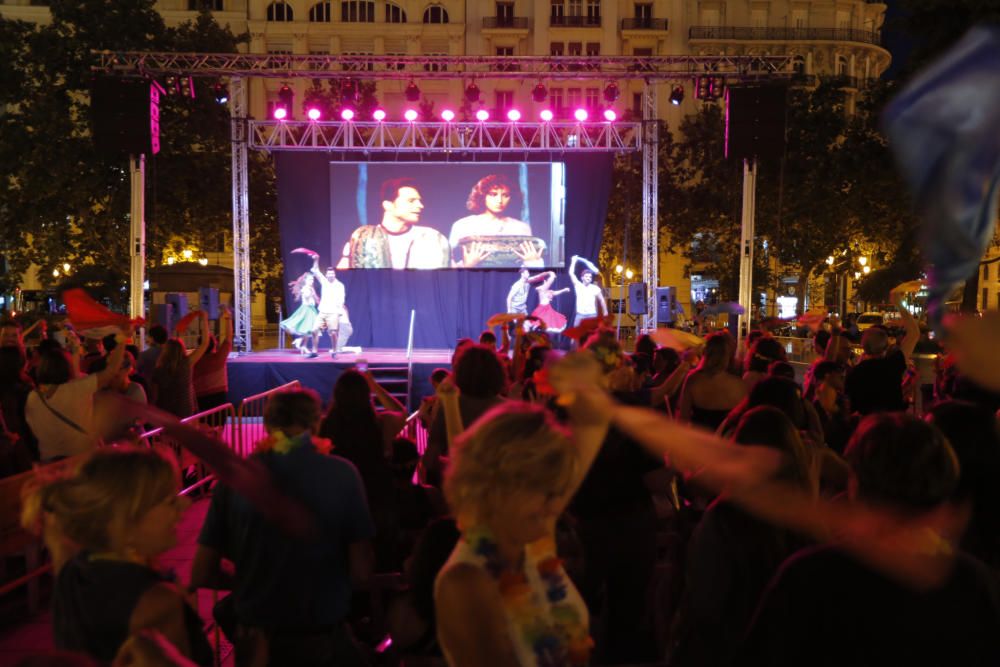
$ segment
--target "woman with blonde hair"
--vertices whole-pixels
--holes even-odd
[[[437,578],[435,593],[439,642],[450,665],[587,665],[592,645],[587,608],[555,553],[555,524],[592,464],[608,426],[599,412],[571,408],[571,430],[562,426],[542,407],[507,401],[487,412],[456,438],[444,490],[463,536]],[[460,420],[455,387],[448,379],[439,388],[451,436]]]
[[[94,452],[77,467],[49,480],[37,479],[25,486],[22,521],[26,528],[42,535],[53,556],[56,577],[53,595],[53,622],[56,647],[81,652],[106,663],[111,661],[131,634],[149,630],[161,632],[182,653],[201,665],[212,665],[212,651],[202,631],[198,614],[187,604],[180,590],[152,566],[154,559],[176,544],[175,528],[187,501],[177,495],[179,478],[176,466],[154,450],[129,447],[109,447]]]

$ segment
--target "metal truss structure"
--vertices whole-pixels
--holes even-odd
[[[741,81],[782,77],[794,77],[793,56],[618,56],[388,56],[352,55],[229,54],[114,52],[100,52],[98,70],[125,76],[158,76],[162,75],[273,78],[283,79],[302,78],[322,79],[349,78],[388,80],[433,79],[494,79],[559,80],[611,79],[652,81],[690,79],[708,74],[738,77]]]
[[[444,152],[464,155],[478,153],[512,153],[523,154],[582,152],[627,152],[641,150],[641,124],[633,122],[448,122],[361,122],[259,121],[250,120],[250,148],[269,150],[309,151],[322,150],[369,153],[377,152],[412,153]]]
[[[642,220],[643,224],[643,279],[647,288],[643,330],[657,328],[656,287],[658,283],[658,153],[657,82],[692,80],[705,76],[721,77],[724,84],[743,84],[795,78],[792,56],[556,56],[532,57],[219,54],[137,52],[99,52],[95,71],[123,77],[189,76],[226,78],[229,82],[231,124],[234,275],[234,349],[251,352],[248,149],[351,152],[440,153],[562,154],[568,152],[643,152]],[[249,119],[247,92],[248,78],[294,79],[433,80],[636,80],[644,82],[641,122],[465,123],[419,122],[407,123],[262,121]]]

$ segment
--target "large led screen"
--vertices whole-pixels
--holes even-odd
[[[335,246],[342,250],[336,268],[367,269],[408,269],[558,267],[565,266],[565,167],[563,163],[447,163],[401,162],[366,163],[330,162],[331,231]]]

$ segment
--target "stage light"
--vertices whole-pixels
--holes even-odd
[[[404,113],[404,118],[409,122],[413,122],[417,120],[418,114],[417,110],[411,109],[407,109]]]
[[[531,94],[533,99],[536,103],[540,103],[544,102],[547,97],[547,90],[545,86],[540,82],[532,89]]]
[[[480,98],[480,90],[474,81],[466,87],[464,94],[465,98],[468,102],[473,103],[478,102]]]
[[[516,109],[512,109],[507,112],[507,118],[512,122],[516,122],[520,120],[521,116],[521,112]]]
[[[581,122],[586,121],[588,117],[588,113],[586,109],[580,108],[574,112],[574,116],[577,121]]]
[[[475,115],[476,119],[480,122],[485,122],[489,117],[489,112],[484,109],[479,109]]]
[[[309,107],[306,112],[306,114],[310,121],[315,121],[319,120],[321,116],[321,112],[319,108],[315,107]]]
[[[224,104],[228,102],[228,90],[227,85],[221,82],[217,82],[213,87],[213,95],[216,102],[220,104]]]
[[[274,119],[281,121],[286,119],[288,114],[286,108],[282,106],[276,106],[273,111],[273,115]]]
[[[446,122],[450,122],[454,120],[455,116],[454,110],[446,109],[441,112],[441,118]]]
[[[406,87],[404,93],[406,100],[410,102],[418,102],[421,97],[421,92],[415,81],[410,81]]]
[[[290,86],[284,83],[278,90],[278,98],[280,102],[290,109],[294,99],[294,92]]]
[[[354,104],[357,98],[357,94],[358,90],[355,82],[351,79],[344,79],[340,85],[340,93],[342,104]]]
[[[610,81],[605,88],[603,93],[604,99],[608,104],[613,103],[620,97],[620,91],[616,83]]]
[[[606,121],[610,122],[614,122],[617,118],[617,114],[614,110],[609,108],[604,110],[603,115]]]
[[[354,110],[348,107],[344,107],[341,111],[340,115],[342,120],[347,121],[352,121],[355,116]]]
[[[373,119],[379,122],[383,122],[386,117],[386,113],[384,109],[378,108],[373,111]]]
[[[684,99],[685,94],[683,86],[678,85],[673,88],[669,98],[671,103],[676,106],[680,105]]]
[[[546,122],[550,122],[554,119],[554,114],[552,110],[548,109],[545,109],[540,112],[540,117],[542,121]]]

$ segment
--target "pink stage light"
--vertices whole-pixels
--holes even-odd
[[[312,121],[316,121],[320,119],[321,115],[320,109],[313,107],[308,108],[306,113],[308,118]]]
[[[609,122],[613,122],[617,119],[617,115],[614,110],[609,108],[604,111],[603,113],[605,120]]]
[[[279,120],[285,120],[287,116],[287,109],[281,106],[274,107],[273,114],[274,119]]]
[[[441,112],[441,118],[446,122],[450,122],[454,120],[455,116],[454,110],[446,109]]]
[[[489,117],[489,112],[484,109],[479,109],[475,115],[476,119],[480,122],[485,122]]]
[[[347,121],[351,121],[355,118],[355,113],[353,109],[349,108],[344,108],[341,112],[341,116],[342,120]]]
[[[586,121],[588,117],[588,113],[586,109],[580,108],[574,112],[574,116],[577,121],[581,122]]]
[[[507,112],[507,117],[511,122],[515,122],[520,120],[521,116],[521,112],[516,109],[512,109]]]
[[[375,109],[373,113],[373,117],[375,121],[382,122],[386,118],[386,114],[385,110],[381,109]]]
[[[412,122],[416,120],[418,116],[418,112],[413,109],[407,109],[404,113],[404,117],[407,121]]]
[[[554,112],[548,109],[545,109],[540,112],[540,117],[542,121],[547,122],[551,122],[554,117]]]

